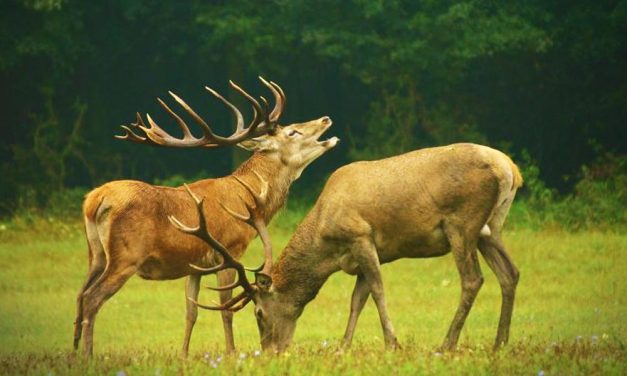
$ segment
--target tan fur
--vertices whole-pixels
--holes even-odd
[[[107,183],[88,193],[83,204],[83,210],[89,253],[89,269],[87,280],[78,294],[74,341],[75,349],[84,333],[84,349],[87,356],[92,353],[93,321],[102,304],[120,289],[134,273],[148,280],[166,280],[189,276],[186,292],[188,298],[197,299],[200,275],[190,264],[205,267],[215,266],[219,259],[208,245],[195,237],[179,231],[168,221],[169,215],[193,227],[198,221],[198,216],[194,205],[183,187],[173,188],[152,185],[138,181],[121,180]],[[325,117],[314,121],[277,128],[274,134],[261,137],[259,143],[248,143],[254,147],[259,146],[259,150],[230,176],[194,182],[188,185],[196,195],[204,199],[203,209],[206,214],[208,231],[237,258],[241,257],[250,241],[256,236],[255,230],[227,213],[220,204],[245,215],[247,205],[254,206],[252,195],[235,177],[248,183],[256,193],[261,191],[262,179],[268,184],[268,195],[262,213],[267,223],[284,204],[290,185],[298,176],[303,168],[335,145],[337,139],[319,143],[318,138],[331,124],[331,120]],[[197,306],[187,302],[187,324],[183,349],[183,354],[187,353],[192,329],[196,319]],[[234,351],[230,312],[224,312],[223,317],[228,351]],[[218,274],[219,285],[229,284],[233,278],[233,271],[223,271]],[[220,298],[227,301],[231,293],[222,293]],[[299,131],[296,136],[291,133],[295,130]]]
[[[380,315],[386,346],[397,348],[398,344],[386,306],[379,265],[403,258],[421,258],[441,256],[451,252],[462,281],[462,298],[443,345],[446,350],[454,347],[468,312],[483,280],[477,258],[477,247],[496,274],[503,290],[503,305],[496,343],[498,347],[507,341],[518,272],[506,253],[500,239],[501,229],[516,192],[522,181],[518,169],[508,156],[495,149],[475,144],[454,144],[448,146],[423,149],[381,160],[355,163],[342,167],[332,174],[318,200],[298,228],[274,266],[271,291],[260,292],[255,301],[263,347],[283,350],[291,340],[296,321],[307,303],[312,300],[330,275],[340,270],[357,276],[344,343],[350,344],[359,314],[368,296],[372,295]]]

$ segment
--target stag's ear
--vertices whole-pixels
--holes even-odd
[[[276,150],[277,146],[275,141],[266,137],[259,137],[243,141],[236,145],[248,151],[253,151]]]
[[[255,282],[259,289],[263,292],[268,292],[270,289],[272,285],[272,278],[268,275],[264,273],[260,272],[259,272],[255,274]]]

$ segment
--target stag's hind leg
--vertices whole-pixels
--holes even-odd
[[[79,292],[77,298],[77,311],[74,323],[74,343],[73,341],[74,350],[77,350],[79,345],[82,333],[83,309],[83,295],[98,279],[104,271],[106,266],[106,256],[97,234],[94,232],[90,232],[89,223],[86,227],[89,253],[89,268],[86,280]]]
[[[480,289],[483,283],[483,277],[480,268],[477,256],[477,239],[465,234],[463,230],[450,226],[445,226],[445,232],[449,241],[461,281],[462,290],[459,304],[442,347],[443,350],[450,350],[456,347],[462,329],[469,312]]]
[[[104,270],[104,266],[99,264],[97,265],[91,265],[88,274],[87,279],[85,283],[80,290],[77,297],[77,310],[76,317],[74,323],[74,343],[73,341],[74,350],[77,350],[80,342],[82,332],[83,312],[83,304],[84,294],[87,289],[99,278]]]
[[[494,348],[498,348],[508,342],[512,314],[515,296],[515,292],[519,277],[519,272],[509,257],[499,237],[494,234],[492,236],[479,238],[479,249],[487,263],[498,279],[502,293],[502,300],[501,313]]]
[[[359,274],[357,277],[351,300],[350,314],[347,326],[343,339],[342,347],[348,347],[351,345],[355,328],[357,323],[358,318],[365,304],[370,293],[369,287],[363,274]]]
[[[381,273],[378,255],[376,248],[370,239],[363,238],[355,241],[351,248],[351,253],[355,260],[359,264],[359,268],[365,278],[365,283],[369,289],[377,308],[382,326],[386,347],[394,349],[400,348],[393,326],[388,314],[385,298],[384,289]]]
[[[110,263],[97,281],[92,284],[83,294],[83,319],[84,356],[91,356],[93,353],[93,333],[95,317],[104,302],[114,295],[137,270],[136,264],[122,264],[111,262]]]

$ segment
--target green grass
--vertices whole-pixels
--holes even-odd
[[[359,321],[353,348],[342,354],[335,353],[347,320],[353,277],[340,273],[333,275],[299,320],[293,344],[288,353],[282,356],[254,355],[259,346],[256,326],[250,306],[235,316],[235,338],[240,352],[247,356],[224,357],[217,362],[224,348],[220,313],[201,311],[192,340],[190,359],[179,359],[184,323],[184,280],[153,282],[132,278],[122,290],[106,303],[98,316],[95,332],[95,359],[86,363],[71,350],[76,294],[86,274],[86,245],[77,227],[42,220],[27,232],[0,225],[0,374],[115,374],[121,370],[128,374],[204,374],[213,372],[255,374],[478,374],[566,374],[623,374],[627,373],[625,343],[627,336],[627,234],[606,232],[536,232],[518,229],[506,233],[505,241],[521,273],[509,345],[503,350],[495,353],[490,350],[496,331],[500,306],[500,292],[497,281],[483,262],[482,267],[486,280],[463,330],[458,351],[444,354],[436,353],[456,308],[460,291],[456,269],[450,256],[427,260],[400,260],[383,268],[389,310],[403,349],[395,352],[384,352],[378,314],[370,300]],[[271,230],[277,255],[288,240],[294,220],[289,212]],[[244,258],[248,264],[256,264],[263,254],[257,240]],[[206,303],[217,298],[213,292],[202,290],[200,299]],[[214,283],[214,278],[204,278],[207,283]]]

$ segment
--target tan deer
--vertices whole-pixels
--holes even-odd
[[[82,336],[84,340],[84,354],[93,354],[93,331],[96,314],[104,302],[118,291],[130,277],[136,274],[147,280],[168,280],[188,276],[186,287],[187,305],[186,327],[182,351],[185,356],[188,352],[190,339],[197,315],[197,308],[189,299],[195,300],[198,294],[200,279],[204,272],[194,269],[190,264],[207,267],[217,264],[219,258],[206,243],[176,231],[166,219],[165,214],[173,214],[186,221],[195,217],[194,205],[187,200],[184,189],[156,186],[137,181],[124,180],[110,182],[91,191],[85,198],[83,209],[89,252],[89,269],[86,281],[78,294],[74,336],[74,349],[78,348]],[[210,88],[205,88],[225,104],[236,118],[236,131],[229,138],[214,134],[209,125],[179,97],[170,93],[202,130],[202,137],[194,137],[185,122],[160,99],[159,103],[181,128],[184,137],[176,138],[166,132],[147,114],[148,127],[138,113],[137,123],[124,127],[126,135],[117,137],[139,143],[170,147],[202,147],[209,148],[227,145],[237,145],[255,152],[232,175],[221,178],[201,180],[190,184],[193,189],[207,197],[203,207],[209,214],[208,229],[223,243],[227,245],[233,257],[239,258],[256,234],[254,230],[225,212],[217,203],[223,203],[236,210],[258,200],[250,193],[259,191],[263,206],[262,220],[268,222],[284,203],[291,183],[298,178],[305,167],[339,142],[335,137],[322,142],[317,140],[331,125],[331,120],[326,117],[304,123],[282,126],[276,125],[284,106],[285,96],[279,85],[260,79],[275,96],[276,106],[269,112],[268,103],[262,96],[263,105],[231,81],[231,87],[253,104],[254,118],[246,128],[241,112],[232,104]],[[232,293],[228,286],[234,280],[233,270],[220,270],[217,275],[219,286],[227,286],[221,293],[222,302],[228,301]],[[232,312],[223,311],[222,315],[227,351],[233,351]],[[272,257],[266,250],[266,261]],[[265,266],[267,271],[271,262],[266,262]]]
[[[455,347],[464,323],[483,281],[477,256],[478,249],[498,278],[502,292],[502,304],[495,348],[507,343],[519,273],[509,257],[501,240],[501,230],[517,190],[523,181],[517,167],[508,156],[492,148],[473,144],[456,144],[448,146],[424,149],[377,161],[351,163],[332,174],[315,205],[299,226],[273,268],[270,276],[258,274],[256,283],[248,283],[245,273],[239,273],[240,285],[246,286],[245,291],[230,302],[218,307],[199,306],[204,308],[229,310],[253,300],[256,306],[255,312],[263,348],[283,351],[290,343],[298,319],[307,303],[312,300],[330,275],[340,270],[357,277],[351,303],[348,323],[343,340],[345,347],[350,345],[359,315],[369,295],[373,296],[382,325],[386,347],[395,349],[399,345],[387,310],[380,265],[402,258],[418,258],[437,257],[452,252],[461,280],[461,299],[442,347],[449,350]],[[173,221],[180,230],[201,236],[177,221]],[[242,268],[236,261],[224,259],[231,267]],[[223,246],[218,252],[226,253]]]

